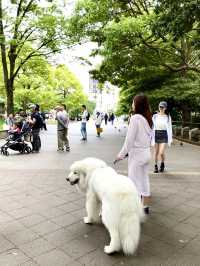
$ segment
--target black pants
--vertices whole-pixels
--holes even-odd
[[[47,129],[46,122],[44,120],[43,125],[43,127],[46,132]]]
[[[32,145],[33,151],[37,151],[38,152],[40,150],[41,146],[41,142],[39,134],[40,130],[41,129],[34,129],[36,130],[32,130],[32,137],[33,135]]]

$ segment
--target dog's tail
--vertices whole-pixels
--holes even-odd
[[[126,214],[121,213],[120,217],[119,230],[121,242],[121,244],[123,251],[126,255],[133,255],[136,250],[139,242],[140,236],[140,224],[144,218],[144,213],[142,205],[140,201],[138,201],[135,205],[133,210],[132,202],[134,201],[130,201],[130,205],[128,207],[126,202],[123,203],[127,205],[126,206],[124,210]],[[129,200],[137,200],[132,198]]]
[[[137,248],[139,242],[140,234],[140,221],[138,215],[134,214],[133,214],[128,217],[121,217],[120,226],[119,230],[120,234],[121,244],[123,252],[127,255],[131,255],[134,254]]]

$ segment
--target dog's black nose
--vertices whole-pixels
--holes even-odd
[[[65,180],[69,182],[69,178],[65,178],[67,179]]]

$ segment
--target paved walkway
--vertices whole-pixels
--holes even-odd
[[[40,154],[21,155],[13,153],[8,157],[0,156],[0,266],[33,266],[37,265],[44,266],[62,266],[66,265],[75,266],[85,265],[90,266],[156,266],[160,265],[181,266],[200,266],[200,260],[200,148],[187,144],[180,146],[177,141],[168,151],[167,170],[166,174],[151,174],[152,202],[152,212],[145,224],[142,225],[141,239],[137,254],[134,256],[126,257],[121,254],[108,256],[103,253],[103,246],[110,241],[108,234],[102,225],[96,225],[90,226],[83,224],[82,219],[84,215],[84,196],[76,192],[75,188],[66,183],[65,179],[68,171],[69,165],[75,160],[90,156],[101,158],[111,165],[122,144],[126,128],[122,124],[117,128],[107,127],[101,140],[95,137],[94,127],[89,128],[89,139],[87,143],[80,143],[79,127],[76,123],[71,125],[70,133],[71,153],[56,153],[56,133],[55,126],[49,126],[48,132],[42,133],[42,143],[43,148]],[[117,171],[125,173],[127,169],[127,160],[116,165]]]

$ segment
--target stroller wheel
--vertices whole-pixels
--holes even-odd
[[[28,145],[25,149],[25,150],[27,153],[27,154],[31,153],[32,150]]]

